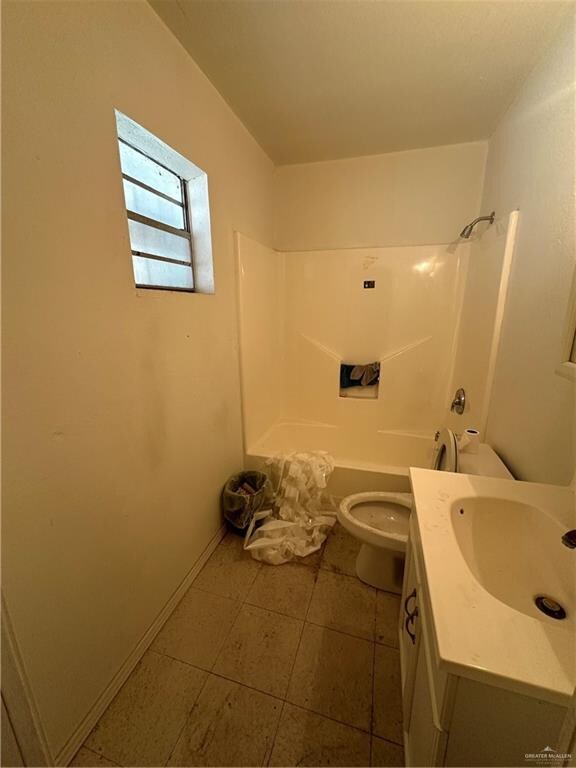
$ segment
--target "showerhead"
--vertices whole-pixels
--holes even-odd
[[[493,224],[495,217],[495,213],[493,210],[489,216],[482,216],[477,218],[467,225],[464,228],[460,234],[460,237],[467,239],[471,236],[473,229],[475,225],[482,221],[487,221],[491,224]]]

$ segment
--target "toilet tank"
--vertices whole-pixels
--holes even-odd
[[[458,472],[464,474],[478,475],[509,479],[515,479],[503,462],[490,445],[480,442],[477,453],[468,453],[464,450],[460,451],[458,457]]]

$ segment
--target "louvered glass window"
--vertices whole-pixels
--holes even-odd
[[[135,283],[139,287],[194,291],[194,280],[192,262],[192,235],[189,218],[187,181],[182,178],[123,139],[119,139],[120,160],[127,213]]]

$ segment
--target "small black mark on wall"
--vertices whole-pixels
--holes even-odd
[[[363,287],[364,289],[375,288],[375,280],[365,280],[363,283]]]

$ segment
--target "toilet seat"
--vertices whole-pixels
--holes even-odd
[[[443,428],[439,434],[435,444],[435,451],[432,463],[432,469],[441,471],[458,472],[458,445],[457,440],[453,432],[449,429]]]
[[[408,493],[380,492],[363,492],[348,496],[342,500],[338,512],[338,518],[341,523],[351,534],[368,544],[401,552],[405,551],[408,537],[409,519],[412,506],[412,495]]]

